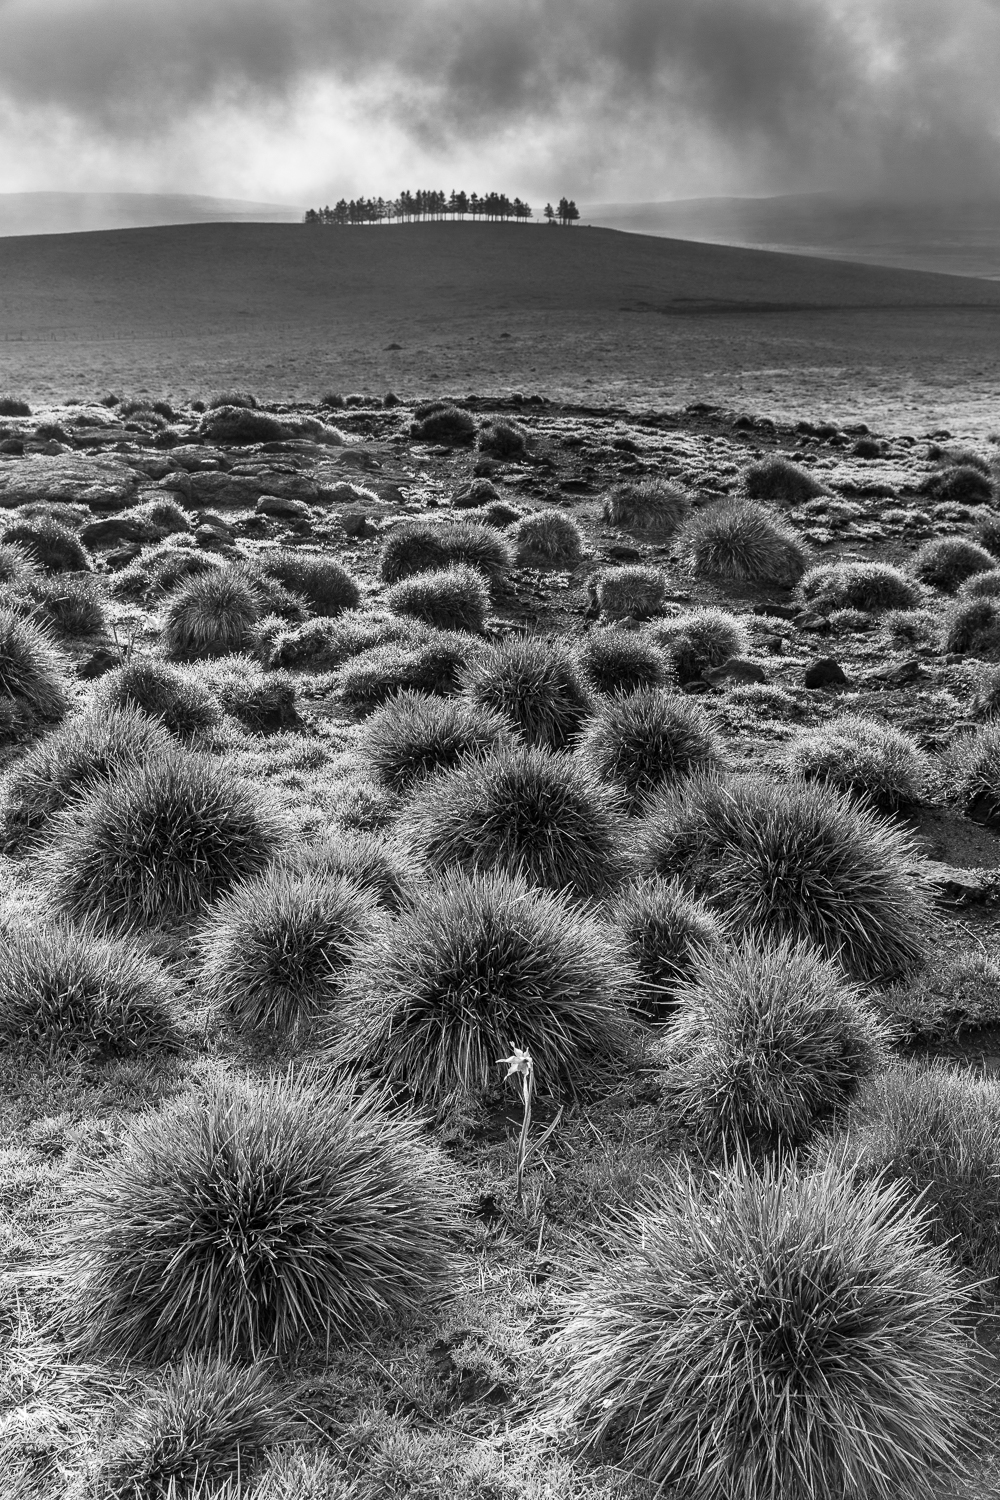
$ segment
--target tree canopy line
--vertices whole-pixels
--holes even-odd
[[[512,200],[504,194],[491,192],[481,196],[474,193],[419,190],[415,194],[405,190],[395,199],[372,198],[342,199],[333,206],[307,210],[303,220],[308,224],[344,226],[379,223],[472,218],[498,222],[513,220],[525,222],[534,218],[534,209],[517,196]],[[547,202],[542,215],[548,223],[569,226],[581,217],[575,201],[562,197],[555,208]]]

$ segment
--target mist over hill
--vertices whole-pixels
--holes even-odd
[[[86,192],[41,192],[0,193],[0,237],[97,231],[210,222],[296,222],[301,219],[303,210],[295,206],[189,194],[108,193]]]

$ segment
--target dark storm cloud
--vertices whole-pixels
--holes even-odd
[[[531,121],[555,129],[584,157],[596,141],[604,157],[661,135],[688,153],[697,141],[780,176],[802,172],[830,184],[861,179],[951,189],[992,180],[1000,115],[991,71],[1000,46],[1000,0],[462,0],[91,0],[0,0],[0,100],[77,118],[86,129],[112,139],[162,138],[186,112],[222,107],[281,104],[313,80],[334,79],[347,93],[372,100],[373,111],[437,151]]]

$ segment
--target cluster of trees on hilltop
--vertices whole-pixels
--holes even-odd
[[[334,206],[306,210],[305,223],[341,226],[422,220],[464,219],[468,217],[503,222],[510,220],[529,221],[535,216],[529,204],[517,197],[512,200],[505,195],[493,192],[480,196],[475,193],[418,190],[415,194],[405,190],[394,200],[379,198],[342,199]],[[548,203],[542,213],[549,223],[571,224],[580,218],[576,203],[564,197],[555,209]]]

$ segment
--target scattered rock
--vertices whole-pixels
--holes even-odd
[[[267,494],[261,496],[256,503],[255,510],[257,514],[286,518],[296,518],[309,517],[309,507],[303,502],[292,497]]]
[[[606,556],[611,559],[622,562],[634,562],[641,561],[643,554],[640,550],[632,546],[616,544],[603,549]]]
[[[73,454],[52,457],[34,454],[0,467],[0,509],[12,509],[28,503],[44,501],[84,504],[93,510],[114,511],[125,509],[135,499],[140,477],[127,465],[108,459],[80,456]]]
[[[825,657],[813,660],[805,669],[803,680],[805,687],[809,689],[819,689],[834,686],[847,686],[848,679],[841,666],[834,658]]]
[[[82,541],[88,547],[125,542],[141,542],[151,540],[153,530],[145,523],[127,515],[117,515],[90,522],[82,528],[79,534]]]
[[[765,683],[769,680],[767,672],[759,663],[740,657],[732,657],[718,667],[706,670],[703,674],[704,680],[713,686],[759,683]]]
[[[815,633],[824,633],[829,631],[830,624],[827,618],[819,614],[807,611],[800,611],[794,617],[794,623],[798,629]]]
[[[124,568],[141,555],[143,549],[140,543],[128,543],[104,555],[103,561],[105,566],[112,571],[118,571]]]
[[[787,621],[795,620],[801,612],[797,606],[777,603],[764,602],[753,606],[751,613],[756,616],[762,616],[775,618]]]
[[[347,512],[340,518],[346,536],[359,539],[374,537],[378,534],[378,530],[363,512]]]
[[[79,666],[78,673],[81,678],[91,680],[101,677],[121,664],[122,657],[119,651],[101,647],[97,649]]]
[[[965,906],[982,903],[993,899],[996,894],[995,882],[982,869],[954,867],[939,861],[927,860],[926,867],[928,881],[939,902],[949,906]]]
[[[918,657],[910,658],[884,671],[867,674],[864,679],[866,685],[881,687],[897,688],[909,685],[927,676],[926,672]]]

